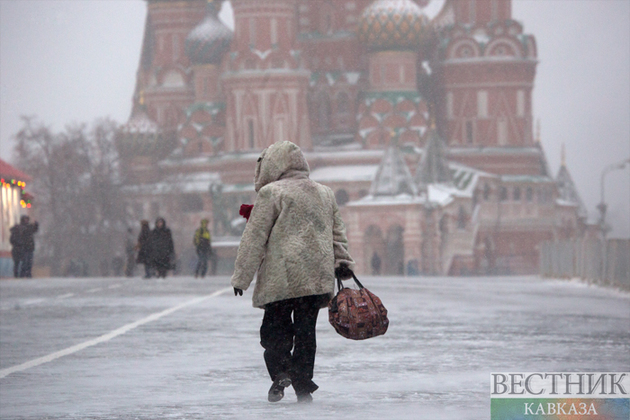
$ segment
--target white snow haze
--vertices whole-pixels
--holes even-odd
[[[146,2],[141,0],[0,0],[0,157],[11,162],[13,142],[12,137],[21,127],[20,115],[35,115],[58,131],[73,122],[92,123],[96,118],[108,116],[123,124],[129,116],[146,15]],[[522,22],[526,33],[536,36],[539,62],[534,89],[534,120],[540,120],[542,142],[554,177],[560,165],[562,143],[566,148],[566,162],[593,221],[597,215],[595,207],[600,199],[600,176],[605,167],[630,157],[630,2],[626,0],[513,0],[513,18]],[[630,167],[607,174],[605,188],[613,237],[630,237]],[[231,5],[226,2],[220,15],[227,25],[233,27]],[[431,16],[436,14],[445,0],[432,0],[426,11]]]

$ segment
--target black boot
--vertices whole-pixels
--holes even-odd
[[[281,400],[284,396],[284,388],[285,388],[291,385],[291,380],[288,374],[282,373],[277,376],[268,392],[268,402],[277,402]]]

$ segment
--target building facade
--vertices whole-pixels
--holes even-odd
[[[174,231],[184,268],[194,257],[189,241],[200,218],[210,218],[221,270],[229,271],[245,221],[237,214],[241,203],[254,203],[253,168],[261,150],[277,141],[290,140],[302,147],[311,167],[311,178],[332,187],[346,221],[351,250],[359,273],[400,274],[443,274],[532,273],[537,271],[539,246],[543,240],[581,235],[586,213],[565,164],[555,179],[549,171],[538,136],[533,129],[532,98],[537,62],[535,39],[512,17],[511,0],[446,0],[440,12],[430,20],[424,12],[427,0],[232,0],[234,32],[217,17],[223,1],[181,0],[148,0],[145,32],[131,116],[119,139],[130,212],[139,219],[165,216]]]

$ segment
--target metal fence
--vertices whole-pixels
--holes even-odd
[[[540,250],[540,273],[542,277],[561,278],[571,278],[578,277],[591,282],[618,287],[623,289],[630,290],[630,239],[610,239],[605,242],[598,240],[580,240],[549,242],[543,243]]]

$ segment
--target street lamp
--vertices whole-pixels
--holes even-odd
[[[602,245],[603,249],[602,253],[603,259],[602,276],[602,280],[605,281],[607,268],[607,249],[606,236],[610,228],[605,222],[605,218],[607,207],[605,200],[605,176],[610,172],[616,170],[623,170],[628,165],[630,165],[630,157],[620,162],[607,166],[602,172],[600,182],[601,201],[597,206],[597,208],[600,213],[600,218],[599,223],[602,234]]]

